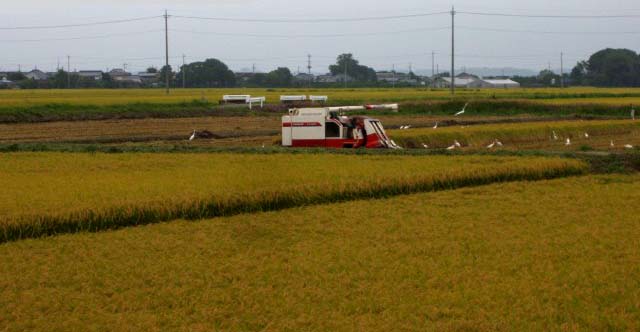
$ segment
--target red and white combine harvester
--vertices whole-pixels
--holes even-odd
[[[295,108],[289,110],[289,114],[282,117],[282,145],[286,147],[315,147],[338,148],[377,148],[400,149],[387,135],[379,120],[364,116],[350,116],[344,115],[349,112],[371,110],[398,110],[398,104],[391,104],[387,105],[374,105],[316,108]]]

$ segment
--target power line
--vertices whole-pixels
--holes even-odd
[[[519,33],[548,34],[556,34],[579,35],[587,35],[600,34],[604,35],[609,34],[613,34],[617,35],[622,34],[640,34],[640,31],[618,31],[620,32],[612,31],[555,31],[533,30],[516,30],[510,29],[490,28],[467,26],[458,26],[456,28],[471,31],[487,31],[496,32]]]
[[[245,33],[235,33],[213,32],[186,30],[179,30],[171,29],[172,32],[186,33],[211,35],[228,36],[245,37],[268,38],[328,38],[337,37],[360,36],[374,36],[392,34],[398,34],[418,32],[447,30],[451,27],[434,27],[430,28],[423,28],[380,32],[358,33],[321,34],[300,34],[296,35],[280,34],[267,34]]]
[[[274,19],[241,18],[217,17],[186,16],[172,16],[172,17],[181,19],[202,20],[233,22],[243,22],[266,23],[314,23],[337,22],[349,22],[372,21],[391,20],[409,18],[415,18],[440,15],[449,14],[448,10],[447,12],[435,12],[400,15],[385,16],[363,17],[339,18],[319,18],[297,19],[288,18]]]
[[[35,39],[22,39],[4,40],[0,40],[0,42],[13,43],[43,42],[52,41],[65,41],[80,40],[84,40],[105,39],[115,37],[120,37],[158,32],[162,32],[165,30],[150,30],[146,31],[130,32],[124,33],[112,34],[89,36],[85,36],[62,38]]]
[[[538,18],[561,19],[602,19],[625,18],[640,18],[640,14],[614,15],[543,15],[521,14],[504,13],[494,12],[475,12],[459,11],[456,13],[462,14],[480,16],[491,16],[508,17],[531,18]]]
[[[27,30],[50,29],[67,28],[78,27],[82,27],[102,25],[116,24],[132,22],[149,20],[164,17],[162,16],[151,16],[147,17],[142,17],[127,19],[116,20],[95,22],[75,24],[55,25],[31,26],[5,27],[0,27],[0,30]]]

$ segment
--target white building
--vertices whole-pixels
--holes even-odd
[[[49,78],[48,75],[40,70],[36,69],[33,70],[25,74],[25,78],[26,77],[29,79],[35,80],[37,81],[46,80]]]
[[[98,70],[86,71],[84,71],[82,70],[77,72],[77,75],[82,78],[91,79],[97,81],[103,80],[102,79],[103,72]]]
[[[519,88],[521,84],[510,79],[480,79],[470,83],[468,87],[473,88],[502,88],[506,89],[513,88]]]
[[[479,79],[473,78],[460,78],[456,77],[455,80],[455,87],[460,88],[469,88],[471,84],[477,81]],[[439,77],[433,82],[433,86],[437,88],[447,88],[451,87],[451,81],[452,81],[451,77]]]

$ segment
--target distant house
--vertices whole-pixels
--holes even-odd
[[[103,71],[93,70],[86,70],[84,71],[78,71],[77,74],[80,78],[90,79],[93,80],[98,81],[102,80]]]
[[[382,71],[376,73],[377,79],[379,81],[391,83],[398,83],[416,85],[418,84],[418,80],[413,78],[408,74],[404,73],[389,71]]]
[[[40,70],[36,69],[35,69],[31,71],[25,74],[24,74],[26,78],[33,80],[40,81],[47,80],[49,77],[46,73]]]
[[[456,79],[476,79],[474,80],[480,79],[480,77],[475,75],[464,72],[461,73],[457,75],[456,74]]]
[[[336,77],[330,74],[325,74],[323,75],[319,75],[316,77],[316,81],[319,83],[334,83],[338,82]]]
[[[160,77],[160,73],[155,73],[141,72],[136,75],[137,76],[138,76],[142,82],[142,83],[149,84],[157,83],[158,82]]]
[[[15,83],[9,80],[4,76],[0,76],[0,88],[12,88],[16,86]]]
[[[313,74],[303,73],[299,73],[293,77],[294,82],[303,83],[312,82],[315,80],[315,76]]]
[[[353,82],[354,80],[351,76],[343,74],[334,75],[328,74],[324,74],[326,75],[320,75],[316,77],[316,81],[319,83],[330,83],[349,82]]]
[[[450,88],[452,80],[451,77],[439,77],[434,80],[432,86],[438,88]],[[479,79],[473,78],[460,78],[456,77],[455,80],[455,87],[462,88],[469,88],[471,84],[472,84]]]
[[[114,81],[131,85],[139,85],[143,83],[141,77],[137,75],[132,75],[130,74],[126,76],[118,76],[112,77]]]
[[[115,79],[117,77],[131,76],[131,73],[127,72],[123,69],[116,68],[118,69],[113,69],[108,73],[111,77]]]
[[[480,79],[473,82],[468,86],[471,88],[502,88],[506,89],[513,88],[519,88],[521,84],[510,79]]]

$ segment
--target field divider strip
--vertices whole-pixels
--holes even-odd
[[[550,160],[541,167],[534,165],[503,167],[497,166],[480,168],[472,173],[461,175],[446,174],[440,177],[427,176],[398,179],[377,179],[365,184],[344,183],[336,190],[319,189],[314,191],[289,190],[285,191],[262,191],[252,194],[242,194],[231,197],[214,197],[210,199],[179,203],[160,204],[149,207],[130,206],[95,211],[89,210],[63,215],[25,216],[0,223],[0,243],[50,236],[83,232],[96,232],[164,222],[179,219],[194,220],[258,212],[273,211],[297,207],[342,202],[363,199],[378,199],[401,195],[450,190],[498,183],[518,181],[535,181],[582,175],[586,174],[589,168],[585,162],[568,159],[559,159],[554,162]]]

